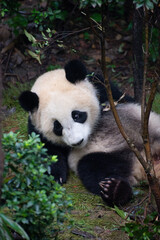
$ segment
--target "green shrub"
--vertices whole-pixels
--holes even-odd
[[[159,240],[160,238],[160,222],[157,220],[156,219],[157,213],[153,213],[149,215],[142,221],[144,222],[136,221],[131,221],[125,224],[125,225],[124,229],[126,233],[128,233],[129,238],[133,240]]]
[[[144,210],[144,208],[142,207],[136,208],[135,206],[135,209],[137,209],[134,221],[130,219],[130,214],[120,209],[116,206],[113,207],[115,208],[112,208],[121,218],[126,220],[125,226],[121,226],[121,229],[126,232],[131,240],[159,240],[160,238],[160,222],[158,219],[158,213],[156,212],[149,213],[146,217],[143,216]]]
[[[24,228],[32,240],[40,239],[42,240],[47,226],[53,223],[53,228],[56,229],[59,223],[62,223],[65,217],[66,212],[71,206],[71,200],[66,194],[65,189],[58,184],[50,174],[50,164],[56,161],[56,156],[47,156],[47,149],[45,149],[38,136],[33,133],[28,140],[19,139],[17,134],[11,132],[8,134],[4,134],[2,142],[5,154],[5,160],[4,183],[2,191],[2,198],[6,201],[5,204],[10,210],[18,223]]]
[[[19,35],[20,31],[26,29],[29,23],[34,23],[35,25],[39,30],[39,31],[43,31],[48,28],[52,28],[54,25],[56,20],[60,20],[63,22],[65,21],[68,15],[68,12],[64,9],[63,11],[63,1],[50,1],[49,5],[47,9],[40,8],[39,4],[37,4],[36,9],[34,7],[27,15],[26,12],[29,12],[24,7],[19,0],[13,0],[15,1],[7,0],[1,0],[0,3],[0,22],[2,17],[3,18],[4,18],[8,24],[13,30],[16,35]]]

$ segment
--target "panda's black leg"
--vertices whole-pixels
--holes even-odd
[[[91,192],[95,194],[101,195],[103,200],[110,206],[117,205],[123,205],[131,199],[132,195],[132,189],[128,181],[129,177],[131,176],[132,166],[131,156],[131,152],[127,150],[128,151],[124,151],[113,153],[108,153],[98,152],[89,154],[85,156],[79,161],[78,168],[78,173],[81,180],[85,187]]]
[[[54,176],[54,180],[60,184],[62,184],[66,183],[68,174],[68,167],[67,162],[63,160],[60,157],[56,163],[52,163],[51,167],[50,165],[51,169],[51,175]]]

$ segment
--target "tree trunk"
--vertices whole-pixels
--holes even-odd
[[[144,67],[143,54],[143,50],[142,46],[143,42],[143,17],[144,13],[143,12],[143,8],[136,9],[134,5],[133,27],[133,67],[134,85],[134,97],[136,101],[141,103],[142,97],[143,79]]]

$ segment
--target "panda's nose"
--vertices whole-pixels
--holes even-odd
[[[84,139],[81,140],[77,143],[76,144],[72,144],[72,146],[78,146],[82,143]]]

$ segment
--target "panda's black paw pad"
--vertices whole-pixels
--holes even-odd
[[[104,201],[110,206],[118,205],[116,206],[118,206],[126,204],[131,198],[132,196],[132,190],[129,184],[129,183],[124,180],[115,178],[105,178],[103,182],[102,180],[99,184],[101,188],[101,196]]]

